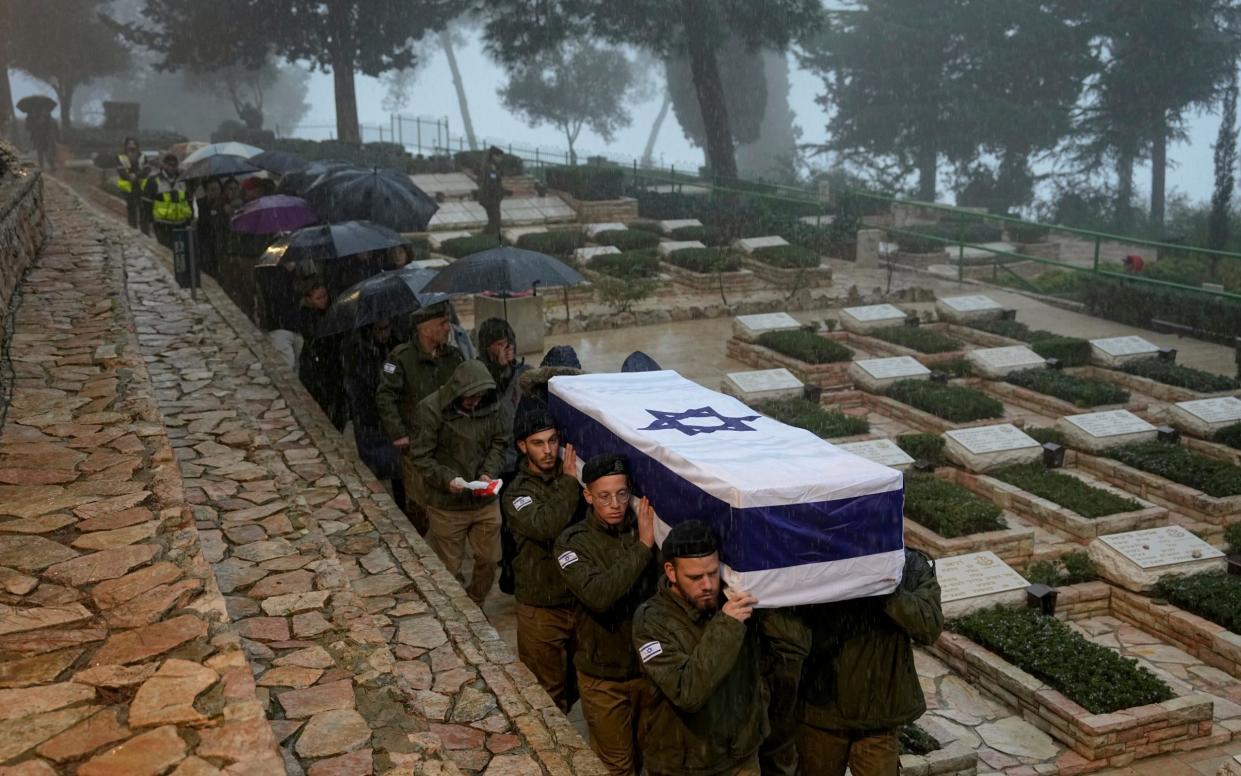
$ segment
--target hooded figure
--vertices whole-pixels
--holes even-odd
[[[551,378],[557,376],[583,374],[583,369],[575,351],[571,346],[559,345],[551,348],[545,355],[538,368],[523,371],[517,376],[521,397],[518,404],[517,413],[533,412],[539,410],[547,411],[548,405],[548,384]]]
[[[507,321],[499,318],[489,318],[481,323],[477,330],[479,356],[496,382],[497,406],[506,429],[513,429],[518,403],[521,397],[518,376],[529,369],[524,360],[518,361],[515,356],[516,344],[515,333]],[[515,447],[507,450],[503,472],[507,473],[516,470],[517,458]]]
[[[621,369],[622,373],[638,372],[661,371],[660,365],[650,356],[641,351],[633,351],[624,361]]]
[[[392,335],[393,326],[391,320],[382,320],[366,326],[349,337],[342,348],[341,366],[344,377],[344,387],[353,424],[353,431],[359,455],[379,480],[393,480],[395,485],[401,481],[400,452],[383,430],[375,398],[387,353],[398,343]],[[403,503],[403,490],[400,498],[395,498],[398,504]]]

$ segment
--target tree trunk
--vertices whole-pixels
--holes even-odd
[[[741,175],[772,181],[788,182],[796,179],[796,138],[794,126],[795,115],[790,107],[788,97],[790,86],[787,56],[783,50],[764,49],[758,59],[763,69],[766,88],[766,99],[763,118],[758,137],[751,143],[740,143],[737,149],[738,168]]]
[[[937,147],[929,144],[918,151],[917,168],[919,176],[917,198],[922,202],[934,203],[937,195],[938,156]]]
[[[71,115],[74,92],[74,86],[61,86],[57,85],[55,89],[59,101],[60,119],[60,123],[62,131],[71,129],[72,125]]]
[[[451,31],[446,28],[439,33],[440,44],[444,50],[451,73],[464,129],[469,146],[471,150],[477,150],[477,143],[472,122],[468,101],[455,54]]]
[[[649,166],[653,165],[653,154],[655,145],[659,134],[671,104],[671,96],[665,87],[660,109],[652,125],[641,160],[641,164],[645,166]]]
[[[1125,142],[1118,150],[1116,169],[1118,182],[1115,207],[1117,226],[1122,230],[1129,227],[1132,222],[1132,208],[1134,167],[1136,154],[1131,143]]]
[[[360,145],[361,141],[357,107],[354,57],[349,44],[350,36],[348,10],[340,0],[334,0],[328,4],[328,13],[332,31],[331,48],[338,139],[343,142]]]
[[[706,139],[705,147],[707,162],[711,172],[718,179],[730,180],[738,178],[733,136],[715,49],[702,33],[702,25],[688,23],[686,27],[686,40],[690,61],[692,77],[703,122]],[[706,19],[713,11],[708,0],[683,0],[683,12],[685,20]]]
[[[8,64],[8,44],[9,32],[12,28],[11,19],[11,4],[5,0],[0,0],[0,136],[4,135],[11,123],[15,123],[15,115],[12,102],[12,95]]]
[[[1161,113],[1157,119],[1152,137],[1151,160],[1151,188],[1150,219],[1152,227],[1161,229],[1164,223],[1167,155],[1167,122],[1166,113]]]

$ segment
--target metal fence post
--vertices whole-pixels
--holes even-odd
[[[1100,256],[1100,239],[1096,234],[1095,239],[1093,261],[1093,272],[1097,274],[1099,272]]]

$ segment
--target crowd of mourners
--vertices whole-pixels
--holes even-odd
[[[468,333],[457,321],[450,302],[442,302],[341,335],[314,336],[335,295],[369,275],[403,266],[411,258],[403,248],[350,260],[253,270],[265,242],[227,230],[230,213],[277,184],[261,179],[209,181],[192,193],[178,180],[176,156],[162,156],[158,171],[123,168],[120,175],[145,182],[131,199],[130,224],[167,240],[169,207],[190,207],[199,239],[201,263],[236,299],[257,299],[250,311],[338,429],[349,426],[361,458],[391,490],[415,528],[480,607],[496,585],[516,599],[518,656],[565,713],[580,702],[592,747],[611,774],[666,776],[844,776],[892,776],[899,771],[898,729],[918,718],[927,708],[914,663],[913,643],[933,643],[944,622],[933,564],[917,551],[907,551],[903,579],[890,595],[790,608],[764,608],[751,594],[722,586],[717,536],[705,522],[677,521],[658,547],[649,492],[622,455],[599,455],[581,462],[548,410],[550,379],[583,372],[575,351],[563,345],[550,348],[535,368],[518,359],[516,335],[505,319],[487,318]],[[636,351],[620,367],[623,372],[659,369],[651,357]]]

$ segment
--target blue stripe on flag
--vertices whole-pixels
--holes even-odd
[[[670,526],[695,518],[713,527],[720,541],[723,560],[737,572],[762,571],[855,558],[903,548],[903,489],[843,499],[765,507],[736,508],[702,490],[660,462],[636,449],[609,429],[554,394],[550,396],[549,409],[565,441],[573,444],[581,461],[605,452],[625,455],[634,488],[648,496],[662,520]]]

